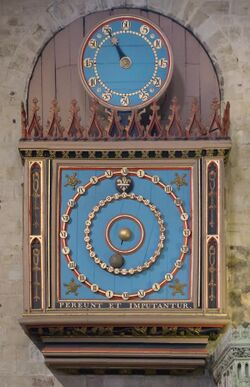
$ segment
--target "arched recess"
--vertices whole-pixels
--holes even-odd
[[[161,103],[161,113],[163,120],[167,120],[171,99],[176,96],[181,108],[180,110],[183,123],[187,123],[192,101],[195,97],[200,107],[200,114],[204,123],[209,121],[211,103],[214,97],[220,99],[220,90],[217,75],[211,60],[203,46],[191,32],[173,20],[155,12],[131,8],[120,8],[95,13],[79,18],[53,36],[41,52],[35,66],[29,83],[27,104],[29,113],[32,112],[30,108],[33,98],[37,98],[39,102],[41,119],[44,127],[48,119],[51,101],[57,99],[60,109],[63,127],[67,127],[71,100],[76,99],[79,105],[82,124],[86,125],[89,119],[90,103],[89,98],[81,83],[78,71],[78,60],[80,48],[85,36],[93,26],[113,15],[137,15],[151,20],[163,30],[167,36],[173,49],[174,59],[174,71],[171,83]]]

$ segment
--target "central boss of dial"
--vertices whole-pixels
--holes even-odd
[[[105,232],[106,241],[109,246],[112,250],[116,252],[114,255],[112,255],[109,261],[114,268],[118,268],[122,267],[125,261],[124,257],[120,254],[131,254],[137,251],[141,246],[144,240],[145,233],[144,228],[141,222],[135,217],[131,215],[127,214],[118,215],[111,219],[106,228],[106,234]],[[125,220],[129,220],[132,227],[120,227],[117,231],[117,223]],[[124,242],[128,242],[134,239],[137,239],[134,246],[129,248],[124,248],[126,249],[121,248]],[[112,238],[112,229],[115,224],[116,228],[113,233],[115,237],[117,236],[120,242],[120,246],[116,246],[117,238],[113,238],[116,240],[113,243]],[[139,233],[138,238],[134,235],[138,233],[137,229],[139,229]],[[133,227],[135,224],[137,228]]]

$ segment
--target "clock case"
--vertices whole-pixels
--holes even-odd
[[[19,144],[19,149],[24,165],[24,239],[23,243],[24,281],[24,313],[20,321],[27,334],[33,338],[41,349],[46,362],[50,366],[66,370],[78,369],[82,372],[90,372],[98,368],[110,372],[124,369],[143,373],[145,369],[166,372],[175,369],[193,370],[204,366],[208,355],[207,342],[217,337],[228,321],[225,296],[226,287],[224,247],[224,165],[229,153],[231,141],[228,136],[229,118],[229,104],[227,105],[222,120],[218,113],[219,105],[215,109],[215,118],[204,135],[204,127],[194,135],[189,135],[197,123],[194,119],[189,133],[177,127],[178,120],[173,116],[171,131],[161,127],[154,103],[151,124],[160,129],[156,137],[148,125],[144,133],[127,131],[117,138],[111,132],[93,129],[93,119],[85,133],[80,129],[77,108],[73,114],[70,129],[63,137],[56,109],[46,132],[39,123],[37,103],[35,99],[32,119],[28,122],[25,110],[22,106],[22,138]],[[172,306],[163,307],[154,300],[154,307],[149,308],[144,300],[144,306],[131,308],[129,302],[125,308],[119,308],[114,300],[109,308],[94,307],[89,304],[77,305],[72,301],[64,309],[57,304],[56,292],[59,236],[58,231],[58,166],[93,168],[99,168],[101,164],[105,168],[149,168],[192,167],[194,172],[192,199],[194,216],[192,220],[193,297],[194,305],[190,308]],[[136,112],[133,112],[131,122],[135,125],[139,122],[134,119]],[[176,100],[172,106],[172,113],[176,113]],[[112,112],[114,120],[120,112]],[[94,102],[93,117],[97,106]],[[119,132],[119,119],[116,127]]]

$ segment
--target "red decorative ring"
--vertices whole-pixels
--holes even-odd
[[[106,228],[105,237],[108,244],[110,248],[114,251],[124,254],[131,254],[138,250],[141,246],[144,240],[145,232],[142,223],[135,217],[131,215],[127,214],[121,214],[111,219]],[[139,226],[140,230],[140,239],[136,246],[134,248],[125,250],[119,249],[115,247],[112,243],[110,239],[110,232],[111,228],[115,222],[116,222],[120,219],[129,219],[133,221]]]

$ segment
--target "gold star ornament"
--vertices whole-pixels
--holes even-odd
[[[178,293],[182,295],[184,295],[184,290],[183,290],[187,285],[185,283],[181,283],[177,278],[174,283],[171,285],[168,286],[173,289],[172,291],[172,295],[174,296]]]

